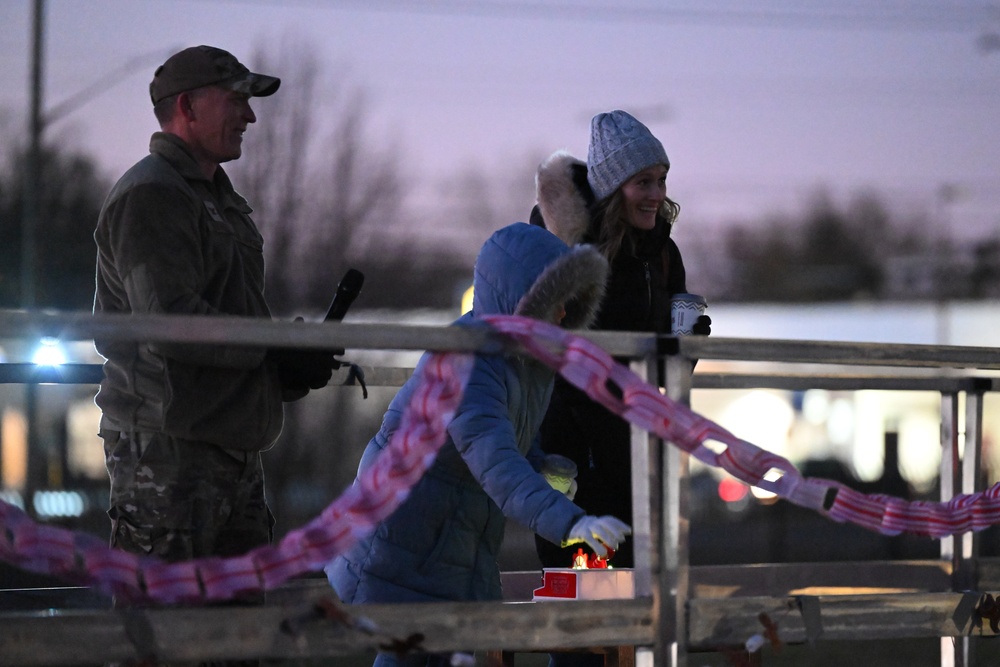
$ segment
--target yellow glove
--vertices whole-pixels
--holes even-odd
[[[576,480],[577,472],[577,466],[572,460],[564,456],[556,454],[547,454],[544,459],[541,471],[547,482],[555,489],[566,495],[568,499],[573,500],[578,487]]]

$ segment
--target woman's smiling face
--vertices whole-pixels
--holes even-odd
[[[650,230],[654,228],[657,213],[666,196],[666,183],[667,167],[663,165],[654,165],[638,172],[628,179],[622,186],[625,214],[629,225],[640,230]]]

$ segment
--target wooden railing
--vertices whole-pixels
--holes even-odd
[[[690,567],[688,555],[688,460],[675,448],[656,442],[644,431],[632,429],[636,599],[533,604],[515,596],[501,603],[437,603],[420,605],[369,605],[341,608],[323,578],[296,581],[270,592],[265,606],[111,609],[87,597],[85,588],[0,592],[0,665],[71,665],[156,657],[163,661],[251,658],[285,659],[336,656],[393,647],[439,652],[635,646],[637,665],[688,664],[688,653],[739,645],[761,629],[759,613],[782,618],[781,637],[786,643],[884,638],[941,638],[941,664],[973,664],[976,651],[974,634],[993,635],[981,605],[983,595],[1000,589],[1000,564],[979,557],[975,534],[941,540],[940,558],[932,560]],[[585,335],[616,356],[630,358],[633,370],[652,380],[665,368],[665,392],[674,399],[688,401],[692,389],[748,388],[933,391],[941,393],[941,498],[978,490],[984,394],[998,388],[991,372],[1000,369],[1000,354],[992,348],[709,338],[659,338],[645,334],[592,332]],[[198,317],[95,317],[90,314],[0,313],[0,339],[54,337],[66,340],[113,339],[384,350],[453,350],[497,352],[508,344],[489,331],[441,327],[334,323],[294,325],[245,319]],[[94,381],[93,366],[83,365],[58,378],[41,379],[30,365],[0,364],[0,382]],[[761,373],[690,373],[692,359],[761,364]],[[399,386],[408,374],[407,368],[364,368],[368,384]],[[505,573],[509,589],[532,579],[536,573]]]

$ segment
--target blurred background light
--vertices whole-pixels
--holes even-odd
[[[0,489],[0,500],[16,507],[24,511],[24,503],[22,495],[16,491],[8,489]]]
[[[84,497],[81,493],[74,491],[39,491],[34,494],[32,501],[32,505],[37,515],[41,518],[54,518],[77,517],[81,516],[86,508],[86,502]]]
[[[67,359],[66,352],[59,340],[55,338],[46,337],[42,338],[32,357],[32,363],[45,366],[58,366],[66,363]]]

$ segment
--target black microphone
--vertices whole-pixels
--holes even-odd
[[[352,268],[345,273],[338,285],[336,293],[330,305],[324,321],[339,321],[343,319],[352,303],[360,293],[364,280],[364,273]]]

